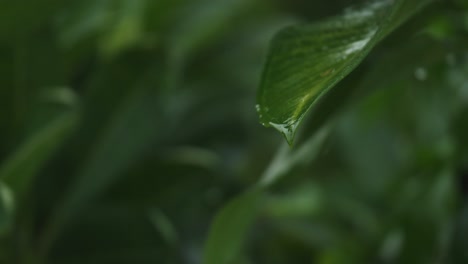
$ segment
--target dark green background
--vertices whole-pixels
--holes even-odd
[[[468,263],[468,139],[468,5],[466,1],[436,1],[383,41],[359,67],[330,93],[308,117],[291,151],[279,134],[260,125],[255,109],[257,90],[270,39],[282,27],[300,22],[312,22],[338,13],[357,1],[251,0],[18,0],[0,2],[0,233],[0,263],[70,264],[75,263],[189,263],[203,263],[203,248],[215,215],[230,200],[256,184],[271,164],[288,167],[262,197],[255,220],[232,264],[295,264],[310,263],[333,264],[394,263],[422,264]],[[225,233],[217,234],[226,241],[215,246],[221,252],[230,246],[244,220],[239,216],[226,222]],[[322,126],[328,126],[329,135],[313,156],[306,140]],[[306,152],[297,154],[299,162],[273,158],[278,149],[294,152],[302,148]]]

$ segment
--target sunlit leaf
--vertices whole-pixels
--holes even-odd
[[[297,127],[306,113],[317,101],[320,97],[356,68],[376,44],[423,6],[431,0],[382,0],[372,2],[360,8],[346,10],[344,14],[317,23],[293,26],[283,30],[274,38],[268,59],[265,68],[262,82],[258,96],[258,103],[257,108],[262,124],[276,128],[284,135],[288,142],[292,143]]]

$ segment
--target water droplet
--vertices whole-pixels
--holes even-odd
[[[268,124],[270,125],[281,133],[285,138],[290,146],[292,145],[294,138],[297,126],[298,126],[299,122],[295,122],[290,120],[282,124],[279,124],[271,122]]]
[[[414,75],[417,80],[422,81],[423,81],[427,80],[428,76],[427,70],[426,69],[422,67],[419,67],[415,69]]]

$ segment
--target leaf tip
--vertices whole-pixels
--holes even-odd
[[[286,140],[291,147],[292,147],[295,136],[297,128],[302,118],[290,118],[282,122],[273,122],[268,116],[268,111],[269,111],[268,107],[262,107],[257,103],[256,109],[259,116],[260,122],[263,126],[268,127],[272,127],[281,133]]]
[[[274,128],[282,134],[290,146],[294,145],[293,144],[297,128],[299,122],[292,122],[288,121],[284,123],[277,123],[269,122],[269,126],[273,127]]]

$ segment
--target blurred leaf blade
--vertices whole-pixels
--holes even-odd
[[[10,230],[13,223],[13,214],[15,205],[14,204],[14,199],[13,194],[9,188],[4,183],[0,182],[0,237],[8,233],[9,229]]]
[[[237,197],[229,203],[219,212],[211,226],[210,232],[204,248],[204,264],[229,264],[234,262],[239,255],[245,237],[255,218],[260,201],[263,199],[263,193],[262,189],[252,189]]]
[[[33,180],[35,176],[49,158],[55,153],[62,143],[74,130],[77,124],[79,116],[77,111],[71,110],[70,112],[64,113],[53,120],[24,143],[3,165],[0,171],[0,177],[12,190],[16,196],[21,197]]]
[[[121,3],[119,18],[115,26],[104,39],[102,45],[102,51],[105,56],[112,56],[138,43],[143,37],[143,30],[144,10],[146,6],[146,0],[128,0]]]
[[[313,161],[320,153],[326,141],[329,136],[330,130],[329,126],[325,126],[312,136],[299,148],[295,151],[287,147],[287,144],[283,145],[278,151],[276,156],[265,171],[259,183],[262,186],[266,187],[271,185],[278,181],[278,180],[295,166],[302,163],[307,163]]]
[[[237,15],[244,10],[247,6],[252,5],[252,2],[243,0],[221,0],[216,2],[208,1],[195,1],[191,4],[187,5],[187,10],[181,14],[184,18],[174,31],[170,39],[171,50],[175,53],[175,56],[188,56],[210,43],[217,35],[225,33],[234,22]]]
[[[257,100],[257,109],[262,124],[266,126],[272,126],[284,135],[288,143],[292,144],[297,128],[307,112],[318,100],[322,96],[356,68],[377,43],[423,6],[428,4],[430,0],[411,1],[407,0],[391,1],[383,0],[370,3],[356,10],[349,9],[342,15],[314,24],[288,27],[277,34],[273,41],[265,67]]]
[[[149,86],[136,87],[124,101],[120,107],[113,112],[109,123],[103,130],[88,158],[72,184],[69,191],[57,210],[49,227],[44,248],[46,252],[59,234],[62,228],[78,213],[96,196],[121,177],[128,168],[145,152],[156,137],[164,131],[160,129],[159,123],[154,120],[161,116],[160,106],[157,102],[157,88]]]

